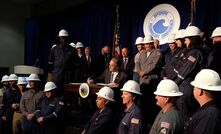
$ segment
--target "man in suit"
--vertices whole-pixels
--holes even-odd
[[[132,80],[133,78],[133,71],[135,64],[133,58],[129,56],[129,49],[125,47],[126,48],[122,48],[121,53],[121,57],[122,55],[120,69],[121,70],[127,74],[128,76],[128,80]]]
[[[114,89],[117,88],[121,88],[126,81],[127,79],[127,74],[121,71],[120,71],[119,67],[120,65],[120,61],[116,58],[115,57],[111,59],[109,63],[109,69],[107,69],[98,77],[94,79],[88,78],[87,82],[90,83],[96,82],[95,83],[101,82],[107,84],[107,86],[108,86]]]
[[[121,71],[120,70],[119,65],[120,67],[120,61],[116,58],[115,57],[111,59],[109,63],[109,69],[107,69],[98,77],[94,79],[88,78],[87,82],[90,83],[94,82],[96,83],[101,82],[107,84],[107,86],[113,89],[114,91],[114,99],[116,100],[115,107],[117,111],[117,118],[118,120],[120,116],[122,111],[123,111],[123,107],[122,102],[120,89],[122,88],[124,84],[127,80],[127,74]]]
[[[159,49],[155,49],[154,46],[154,41],[152,37],[150,36],[146,36],[143,41],[144,46],[145,50],[140,54],[139,61],[138,63],[140,68],[138,68],[138,73],[140,77],[140,81],[141,91],[143,95],[143,97],[141,100],[140,104],[142,111],[143,109],[144,117],[144,121],[149,121],[147,122],[150,126],[152,124],[156,115],[159,111],[159,109],[155,104],[155,98],[153,94],[154,90],[155,90],[157,85],[159,82],[159,78],[161,67],[160,68],[162,55]],[[145,104],[142,103],[146,102],[145,103]]]
[[[159,74],[160,65],[159,67],[160,63],[162,54],[161,53],[158,49],[154,49],[153,38],[150,36],[144,38],[144,42],[142,43],[146,44],[144,46],[146,51],[143,51],[140,55],[139,60],[140,68],[138,72],[139,72],[140,80],[140,84],[150,84],[151,80],[158,79],[159,79],[158,72]]]
[[[95,59],[92,55],[91,52],[91,48],[89,47],[85,47],[85,55],[82,56],[83,70],[84,70],[83,73],[84,73],[83,78],[84,76],[83,80],[86,81],[87,78],[90,77],[94,77],[96,73],[96,63]]]
[[[103,48],[102,46],[101,53],[98,57],[98,60],[96,60],[100,62],[98,64],[97,68],[98,66],[97,71],[98,69],[97,76],[98,76],[102,74],[104,70],[108,68],[109,67],[109,63],[112,58],[111,54],[111,50],[109,46],[107,45],[106,44]]]

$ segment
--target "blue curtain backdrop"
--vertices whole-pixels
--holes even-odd
[[[130,0],[132,1],[124,0],[119,0],[118,2],[111,0],[90,0],[88,2],[73,8],[67,10],[60,13],[46,16],[42,16],[37,18],[29,18],[26,23],[25,56],[25,65],[36,65],[44,69],[47,69],[47,59],[50,49],[53,44],[57,43],[58,39],[57,37],[59,30],[63,28],[69,31],[70,37],[70,41],[75,43],[80,41],[86,46],[90,46],[95,56],[97,56],[100,51],[101,47],[106,44],[112,45],[113,41],[114,26],[116,17],[115,8],[117,3],[120,5],[119,13],[120,15],[120,41],[121,47],[128,46],[131,50],[134,55],[136,48],[135,50],[134,42],[138,36],[144,36],[143,29],[143,22],[147,13],[155,6],[162,3],[167,3],[172,5],[177,8],[181,18],[181,23],[180,28],[186,28],[186,27],[190,21],[190,14],[191,0],[181,0],[177,1],[173,0]],[[218,26],[221,26],[221,0],[197,0],[196,17],[195,23],[201,30],[207,32],[210,36],[213,29]]]

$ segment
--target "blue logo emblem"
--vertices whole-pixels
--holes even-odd
[[[151,9],[151,10],[147,15],[144,22],[144,32],[145,36],[147,35],[151,35],[154,39],[158,39],[160,40],[160,44],[162,44],[166,43],[166,40],[169,35],[178,31],[180,24],[180,17],[178,11],[172,6],[168,4],[161,4]]]

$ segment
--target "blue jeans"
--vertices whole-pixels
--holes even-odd
[[[22,122],[22,133],[25,134],[39,134],[39,125],[35,120],[31,120],[23,119]]]
[[[140,75],[139,77],[138,73],[133,73],[133,80],[137,82],[138,82],[139,85],[140,79]]]

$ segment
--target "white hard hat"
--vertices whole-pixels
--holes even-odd
[[[80,48],[85,46],[80,42],[77,42],[75,47],[77,48],[75,49]]]
[[[218,36],[221,36],[221,27],[216,27],[213,32],[211,38]]]
[[[170,43],[175,43],[176,42],[175,38],[175,34],[171,34],[168,38],[167,41],[168,45]]]
[[[25,77],[18,77],[18,81],[17,85],[23,85],[28,84]]]
[[[128,80],[124,85],[122,89],[121,90],[121,91],[125,91],[137,94],[142,95],[142,93],[140,91],[140,87],[138,83],[136,81],[132,80]]]
[[[75,43],[71,42],[72,43],[68,44],[74,48],[76,47]]]
[[[143,44],[143,37],[137,37],[136,42],[135,40],[135,45]]]
[[[56,89],[57,87],[54,82],[50,82],[52,81],[48,82],[45,84],[45,87],[44,92],[46,92]]]
[[[201,31],[198,27],[194,26],[189,26],[185,29],[184,36],[187,37],[196,36],[200,36]]]
[[[146,35],[148,36],[145,36],[143,40],[143,44],[149,43],[153,43],[154,41],[153,37],[150,35]]]
[[[30,74],[27,80],[30,81],[40,81],[40,80],[37,74]]]
[[[2,78],[1,82],[9,81],[8,80],[8,75],[4,75]]]
[[[116,101],[112,98],[114,98],[114,94],[113,90],[109,87],[104,87],[100,89],[98,93],[96,93],[97,95],[103,98],[111,101]]]
[[[176,40],[179,39],[183,39],[184,38],[185,30],[185,29],[181,29],[177,31],[176,34],[175,38]]]
[[[210,69],[202,69],[195,77],[194,81],[191,82],[191,86],[192,84],[195,88],[196,87],[207,90],[214,91],[221,91],[221,84],[220,77],[218,73]]]
[[[183,94],[183,93],[179,91],[179,89],[177,85],[174,81],[167,79],[165,80],[161,80],[157,87],[157,89],[154,93],[155,95],[164,96],[174,97],[178,96],[182,96]]]
[[[69,36],[67,31],[63,29],[61,30],[60,30],[58,35],[59,37],[64,36]]]
[[[8,81],[15,81],[13,80],[17,81],[18,79],[17,75],[15,74],[10,74],[8,78]]]

